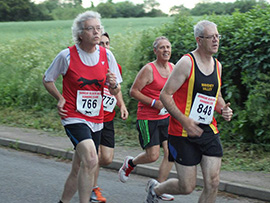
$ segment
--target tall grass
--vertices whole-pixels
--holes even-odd
[[[56,55],[63,49],[73,44],[71,33],[72,20],[64,21],[13,22],[0,23],[0,66],[1,70],[0,79],[0,104],[2,109],[8,108],[9,109],[24,111],[34,110],[32,113],[39,111],[55,110],[56,101],[47,93],[42,84],[42,78],[44,73],[51,63]],[[123,79],[124,77],[123,89],[124,99],[129,100],[128,90],[125,85],[127,81],[133,80],[137,72],[129,65],[131,56],[134,51],[134,47],[140,38],[142,30],[160,26],[164,23],[172,21],[172,18],[164,17],[160,18],[126,18],[112,19],[101,19],[106,31],[110,34],[112,51],[115,55],[118,62],[123,68]],[[61,78],[56,83],[59,89],[61,89]]]

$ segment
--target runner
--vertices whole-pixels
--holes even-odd
[[[73,37],[75,45],[61,51],[56,57],[46,72],[43,81],[43,83],[48,92],[58,101],[57,108],[67,135],[70,139],[74,146],[75,151],[72,163],[72,169],[66,181],[63,193],[60,202],[66,203],[70,201],[78,189],[80,203],[88,203],[94,182],[94,176],[98,163],[98,157],[97,153],[100,140],[101,130],[103,127],[103,88],[106,80],[110,93],[114,95],[120,91],[120,86],[119,84],[122,80],[115,58],[111,52],[98,45],[101,35],[102,26],[100,20],[100,14],[92,11],[88,11],[78,15],[73,24],[72,29]],[[63,77],[63,91],[61,95],[54,84],[60,73]]]
[[[97,183],[99,172],[100,166],[105,166],[110,164],[113,160],[114,154],[115,138],[114,125],[113,120],[115,116],[115,112],[114,108],[116,104],[120,108],[121,118],[125,121],[128,117],[128,112],[122,96],[122,92],[120,90],[116,96],[111,95],[109,91],[108,86],[105,85],[104,90],[103,100],[104,112],[104,127],[101,133],[101,139],[99,149],[99,164],[95,175],[94,188],[93,188],[90,200],[92,202],[97,202],[104,203],[106,202],[106,198],[102,196],[101,189]],[[102,34],[101,39],[99,45],[107,49],[110,49],[110,38],[107,32]],[[118,63],[118,68],[122,76],[122,68]]]
[[[162,182],[167,179],[173,164],[174,163],[168,161],[168,148],[167,144],[168,134],[169,114],[168,113],[159,99],[159,94],[171,72],[174,66],[169,60],[171,56],[171,44],[167,38],[163,36],[156,38],[153,44],[153,50],[156,56],[156,60],[145,65],[139,72],[131,88],[130,92],[131,96],[138,100],[137,119],[137,127],[139,134],[140,145],[145,151],[138,155],[134,158],[130,156],[126,157],[122,166],[119,171],[119,180],[125,183],[134,167],[139,164],[145,164],[154,162],[159,158],[160,146],[163,146],[164,155],[162,162],[159,168],[158,181]],[[173,196],[166,194],[159,194],[161,199],[170,201],[174,199]]]

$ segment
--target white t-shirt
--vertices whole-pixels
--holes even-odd
[[[55,82],[59,75],[65,75],[68,69],[70,62],[70,52],[68,48],[67,48],[63,50],[62,50],[55,58],[50,66],[45,73],[45,75],[44,80],[48,82]],[[76,47],[80,58],[83,63],[88,66],[93,66],[97,64],[99,60],[100,52],[99,45],[96,45],[96,50],[92,53],[88,53],[84,51],[76,44]],[[75,118],[65,118],[67,119],[62,119],[62,123],[64,126],[70,124],[80,123],[84,123],[88,125],[94,133],[95,132],[101,130],[103,127],[103,123],[97,123],[89,122],[83,119]],[[109,68],[116,76],[117,80],[117,83],[121,83],[122,79],[116,60],[114,56],[110,50],[106,49],[107,56]]]

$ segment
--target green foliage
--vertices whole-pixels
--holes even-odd
[[[218,24],[219,31],[223,36],[219,53],[217,58],[223,63],[223,87],[222,91],[226,100],[231,102],[235,113],[234,117],[231,123],[233,127],[229,127],[222,123],[221,127],[224,133],[232,139],[254,143],[264,143],[269,145],[270,131],[269,125],[267,124],[270,118],[270,109],[268,103],[270,99],[269,90],[269,84],[270,62],[269,56],[270,52],[270,33],[268,29],[269,25],[270,6],[264,7],[257,6],[256,8],[244,14],[237,12],[230,16],[222,18],[216,16],[213,18]]]
[[[41,10],[39,10],[37,6],[29,0],[9,0],[11,1],[0,0],[0,21],[4,22],[5,21],[25,21],[34,20],[36,17],[40,20],[49,20],[51,19],[49,15],[44,14]]]
[[[234,111],[234,115],[233,119],[230,123],[226,122],[219,116],[217,116],[222,137],[224,140],[251,143],[261,143],[265,150],[270,150],[270,130],[269,126],[270,114],[270,108],[267,104],[270,99],[269,88],[270,62],[269,56],[270,54],[270,33],[268,28],[270,23],[269,19],[270,15],[270,6],[259,6],[245,13],[236,12],[231,16],[221,16],[213,15],[195,19],[188,16],[180,15],[176,17],[174,22],[165,25],[153,30],[144,31],[141,39],[135,48],[135,51],[132,57],[139,65],[135,67],[137,71],[146,63],[152,61],[154,57],[151,45],[155,37],[162,35],[167,36],[172,44],[172,53],[171,62],[176,63],[182,55],[195,49],[196,45],[193,34],[193,26],[199,19],[207,19],[216,23],[219,31],[223,36],[220,45],[220,50],[216,56],[223,65],[222,77],[223,81],[222,93],[226,102],[231,102],[231,106]],[[135,106],[132,99],[128,105],[129,109]]]

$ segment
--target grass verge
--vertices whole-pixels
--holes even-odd
[[[268,173],[270,172],[270,152],[263,151],[259,144],[233,143],[223,142],[224,154],[222,162],[222,170],[233,171],[258,171]],[[38,111],[30,110],[16,110],[9,108],[0,108],[0,124],[2,125],[26,128],[32,128],[45,131],[50,133],[54,136],[65,136],[65,133],[60,121],[60,119],[56,112],[57,111],[49,110]],[[134,124],[129,124],[125,122],[118,118],[115,118],[115,124],[116,142],[118,146],[128,146],[132,147],[136,146],[139,147],[138,138],[137,136],[138,134]]]

